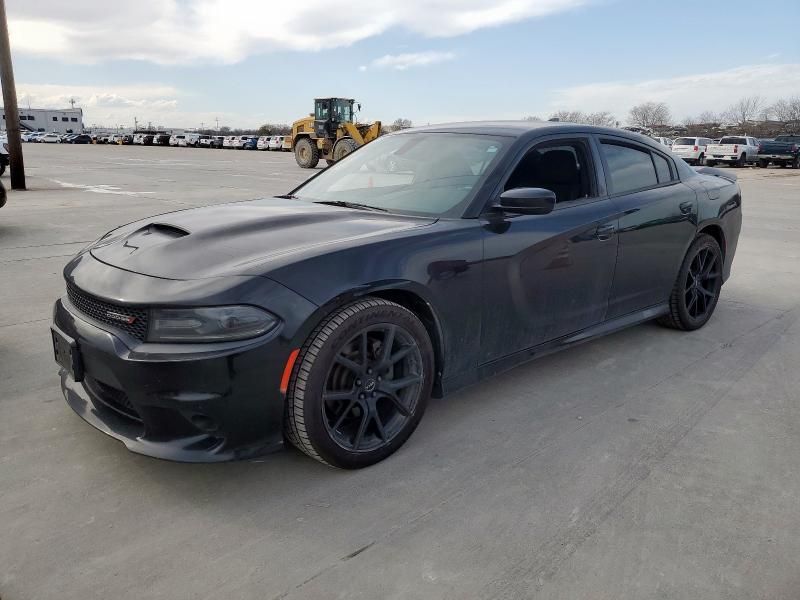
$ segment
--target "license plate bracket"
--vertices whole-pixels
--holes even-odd
[[[83,366],[79,349],[76,340],[67,335],[55,326],[51,326],[51,331],[55,361],[70,374],[74,381],[79,382],[83,380]]]

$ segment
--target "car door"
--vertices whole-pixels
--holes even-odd
[[[747,160],[756,160],[757,158],[759,142],[754,138],[747,138],[748,143],[747,154]]]
[[[542,187],[556,191],[557,201],[554,211],[545,215],[515,215],[490,210],[481,217],[484,234],[484,264],[480,363],[485,364],[599,323],[604,319],[616,260],[618,208],[607,198],[597,151],[590,137],[573,135],[545,137],[521,153],[496,192],[497,197],[503,190],[521,187]],[[551,164],[559,161],[544,156],[556,152],[562,157],[570,151],[574,152],[576,165],[565,169]],[[576,193],[568,171],[580,186]]]
[[[677,167],[672,158],[650,146],[611,136],[603,136],[598,139],[611,200],[621,212],[618,231],[619,249],[607,314],[610,319],[666,303],[669,297],[685,252],[695,235],[697,219],[697,200],[695,191],[679,181]]]

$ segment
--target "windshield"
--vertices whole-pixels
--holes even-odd
[[[746,139],[742,137],[723,137],[719,143],[720,145],[737,144],[746,145],[747,143]]]
[[[695,138],[679,138],[674,141],[674,145],[689,145],[694,146],[695,144]]]
[[[420,215],[459,216],[471,198],[476,186],[510,140],[502,137],[467,134],[437,133],[410,133],[383,137],[363,147],[352,155],[334,165],[296,190],[293,194],[302,200],[314,202],[347,202],[396,212]]]

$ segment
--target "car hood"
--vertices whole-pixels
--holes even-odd
[[[132,223],[111,232],[89,248],[93,257],[109,265],[137,273],[169,279],[194,279],[231,275],[265,275],[271,270],[311,256],[367,243],[375,239],[432,224],[435,219],[375,212],[276,198],[224,204],[164,214]]]

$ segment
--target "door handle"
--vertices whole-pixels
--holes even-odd
[[[596,238],[601,241],[605,241],[611,238],[616,229],[615,225],[609,223],[598,226],[595,232]]]
[[[685,215],[691,213],[694,207],[694,203],[690,201],[682,202],[679,206],[681,213]]]

